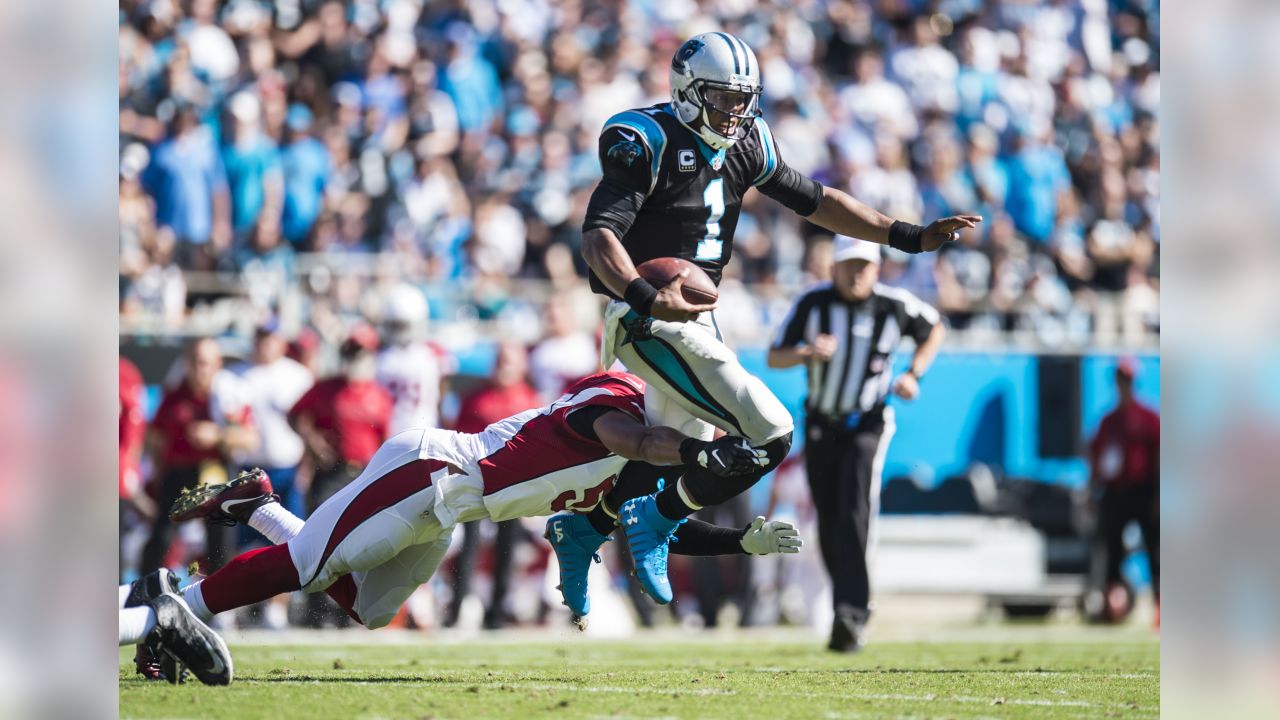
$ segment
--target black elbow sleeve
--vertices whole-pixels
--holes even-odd
[[[807,217],[817,211],[823,196],[823,185],[805,176],[784,163],[778,167],[768,181],[758,186],[760,191],[799,215]]]

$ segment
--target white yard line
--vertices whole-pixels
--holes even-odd
[[[1082,700],[1025,698],[981,697],[961,695],[849,692],[832,693],[828,692],[768,690],[768,694],[773,697],[818,698],[836,700],[853,700],[973,704],[994,706],[1005,705],[1094,709],[1132,709],[1129,703],[1094,703]],[[490,689],[535,690],[565,692],[631,695],[639,694],[673,696],[683,695],[700,696],[738,696],[739,692],[731,689],[676,687],[662,689],[647,687],[629,687],[589,684],[547,683],[512,681],[487,681],[472,683],[468,685]],[[428,682],[406,681],[397,685],[441,688],[441,682]],[[1155,713],[1145,714],[1126,714],[1126,717],[1156,717]],[[350,684],[370,684],[355,680]]]

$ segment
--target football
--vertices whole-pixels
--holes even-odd
[[[665,257],[652,259],[642,263],[636,268],[639,275],[659,289],[667,285],[683,270],[688,269],[689,273],[684,280],[682,288],[682,295],[686,301],[696,304],[706,304],[715,303],[718,299],[718,289],[704,270],[692,262],[680,258]]]

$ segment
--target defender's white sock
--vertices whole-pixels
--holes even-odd
[[[131,585],[126,584],[119,586],[118,609],[124,609],[127,598],[131,590]]]
[[[202,621],[207,623],[212,619],[214,615],[204,602],[201,587],[203,580],[184,587],[181,591],[182,598],[195,615]]]
[[[279,545],[287,542],[299,534],[304,524],[303,520],[290,512],[277,502],[271,502],[256,508],[249,519],[248,525],[252,528],[266,537],[274,544]]]
[[[157,619],[154,610],[148,606],[140,606],[131,608],[122,608],[119,612],[119,645],[123,646],[140,643],[156,625]]]

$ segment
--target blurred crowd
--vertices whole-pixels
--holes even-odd
[[[807,0],[795,3],[663,1],[429,0],[122,0],[120,7],[120,300],[124,328],[160,332],[199,329],[215,332],[278,315],[294,332],[308,327],[335,349],[357,321],[374,320],[388,288],[409,281],[427,295],[436,321],[504,320],[514,327],[539,314],[546,289],[572,293],[586,270],[577,250],[584,208],[599,174],[596,140],[605,118],[623,109],[667,101],[669,57],[685,37],[711,29],[734,31],[753,47],[764,71],[763,107],[787,163],[900,219],[922,221],[957,212],[980,212],[986,221],[939,255],[890,255],[882,275],[938,306],[956,329],[1032,330],[1045,342],[1086,341],[1098,332],[1132,338],[1159,328],[1159,6],[1157,0]],[[829,247],[817,229],[755,193],[746,198],[726,283],[748,330],[769,325],[774,299],[822,276]]]

